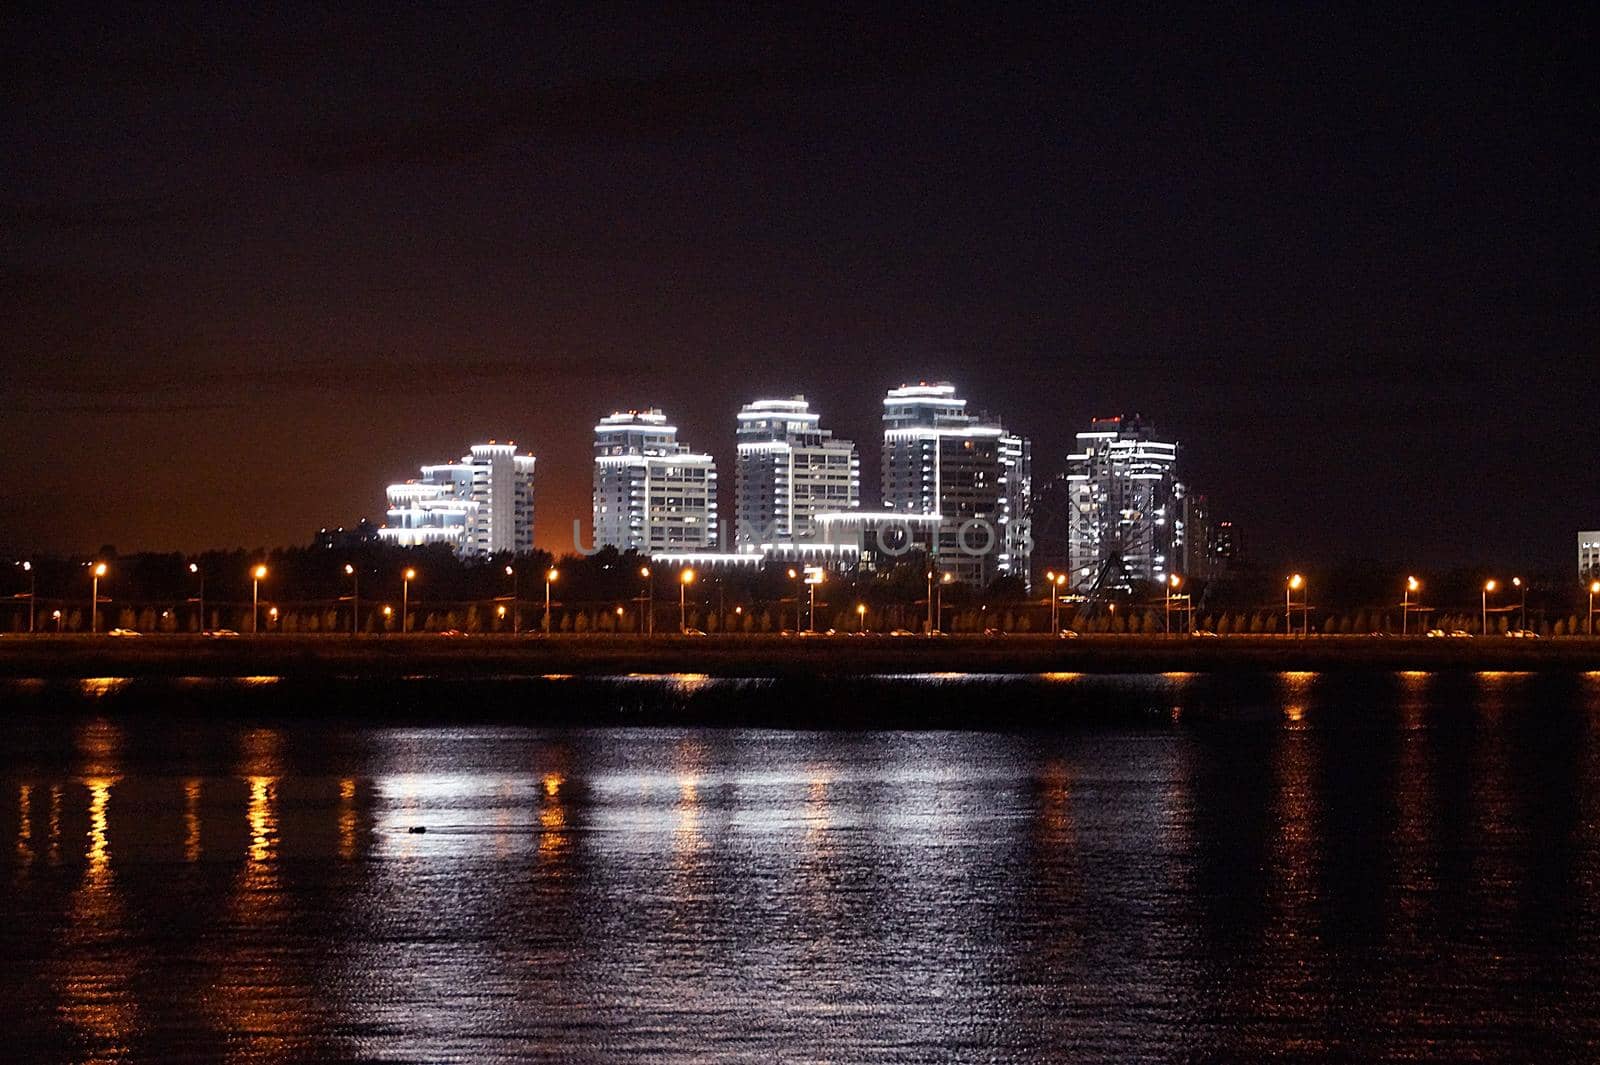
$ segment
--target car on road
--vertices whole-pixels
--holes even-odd
[[[108,635],[115,637],[138,637],[143,634],[135,630],[123,628],[116,628],[108,631]]]

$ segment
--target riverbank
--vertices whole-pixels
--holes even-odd
[[[1209,637],[1107,636],[1065,640],[1035,635],[994,637],[786,636],[657,637],[581,636],[429,636],[270,635],[217,639],[188,636],[101,636],[7,635],[0,638],[0,676],[47,678],[128,677],[363,677],[533,675],[564,674],[600,676],[640,673],[688,673],[730,677],[852,676],[903,673],[1140,673],[1246,671],[1432,670],[1600,671],[1600,639],[1423,638],[1361,637]]]

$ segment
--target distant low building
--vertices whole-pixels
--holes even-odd
[[[390,485],[387,490],[388,505],[386,525],[378,531],[383,541],[403,546],[423,546],[439,543],[447,544],[461,557],[483,556],[500,552],[525,553],[533,550],[535,456],[517,453],[514,442],[476,444],[457,462],[422,466],[420,479]]]
[[[314,547],[332,550],[346,550],[360,545],[377,542],[382,539],[380,527],[363,516],[356,525],[348,529],[342,526],[331,529],[325,527],[318,530],[312,541]]]

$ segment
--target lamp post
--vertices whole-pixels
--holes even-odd
[[[91,634],[97,632],[98,592],[98,585],[99,579],[106,576],[109,568],[105,562],[99,562],[92,567],[91,616]]]
[[[644,593],[643,616],[641,620],[641,626],[647,635],[653,636],[654,627],[653,594],[653,575],[650,566],[643,566],[640,570],[640,576],[646,580],[646,586]]]
[[[415,579],[416,573],[415,568],[407,568],[403,573],[402,625],[402,634],[407,634],[409,630],[409,584]]]
[[[926,571],[927,587],[927,609],[928,613],[927,626],[927,631],[930,636],[937,628],[934,615],[934,572],[931,568]]]
[[[1408,576],[1403,589],[1402,612],[1402,636],[1408,635],[1408,625],[1410,606],[1410,595],[1420,589],[1420,582],[1413,576]]]
[[[801,585],[799,579],[800,575],[795,568],[791,567],[786,570],[788,578],[796,581],[795,596],[795,632],[797,636],[801,629],[800,617],[801,613]]]
[[[1596,595],[1600,593],[1600,579],[1592,582],[1589,586],[1589,610],[1587,619],[1588,625],[1588,634],[1592,637],[1594,634],[1594,600]]]
[[[1527,591],[1526,586],[1520,577],[1513,577],[1512,585],[1521,592],[1519,618],[1519,631],[1526,630],[1526,607]]]
[[[937,588],[937,624],[936,629],[942,632],[943,616],[943,610],[942,599],[944,586],[953,583],[954,579],[953,574],[944,571],[940,576]]]
[[[1306,588],[1306,580],[1301,574],[1295,573],[1287,581],[1285,597],[1286,611],[1286,631],[1291,635],[1293,634],[1292,615],[1292,592]],[[1302,634],[1308,634],[1308,590],[1303,599],[1302,613],[1303,617]]]
[[[512,629],[513,633],[520,632],[520,613],[519,576],[513,565],[505,565],[505,574],[512,577],[513,583],[512,610],[513,624]]]
[[[808,631],[815,633],[815,589],[825,580],[824,571],[819,567],[814,568],[812,573],[807,575],[806,580],[809,593],[809,603],[807,613],[807,621]]]
[[[197,562],[192,562],[188,564],[188,571],[197,577],[198,581],[197,608],[197,631],[204,633],[206,629],[204,603],[204,575]]]
[[[545,600],[543,622],[543,629],[546,636],[551,634],[551,586],[559,577],[559,572],[556,568],[550,567],[545,574]]]
[[[382,609],[382,613],[384,618],[385,631],[387,632],[392,622],[392,615],[393,613],[392,606],[385,604]]]
[[[1488,636],[1487,615],[1487,595],[1497,589],[1497,583],[1494,579],[1490,579],[1483,585],[1481,600],[1481,633]]]
[[[264,565],[258,565],[252,571],[253,584],[252,617],[251,631],[252,635],[258,634],[259,618],[259,583],[268,576],[268,568]]]
[[[352,603],[352,638],[357,637],[359,633],[359,574],[356,568],[351,564],[347,563],[344,567],[345,574],[351,577],[353,582]]]
[[[29,634],[35,631],[36,578],[31,561],[24,561],[20,563],[24,572],[28,574],[29,580],[29,587],[28,598],[29,602],[28,623]]]
[[[1176,574],[1169,574],[1166,583],[1166,615],[1165,624],[1167,636],[1171,634],[1171,614],[1173,593],[1181,584],[1182,578]]]
[[[688,586],[693,583],[696,578],[695,571],[691,568],[685,568],[680,575],[680,635],[687,634],[686,613],[686,595]]]
[[[1050,615],[1051,632],[1054,636],[1059,633],[1058,620],[1058,604],[1059,598],[1057,590],[1056,575],[1052,569],[1045,574],[1046,585],[1049,590],[1051,610]]]
[[[62,628],[62,612],[59,608],[52,611],[52,620],[54,621],[56,633],[59,635]]]
[[[865,620],[867,609],[866,604],[862,603],[857,605],[856,611],[858,615],[859,625],[859,631],[865,634]]]

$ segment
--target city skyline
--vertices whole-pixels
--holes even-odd
[[[1600,484],[1586,450],[1529,442],[1584,437],[1592,423],[1597,271],[1583,91],[1588,17],[1572,13],[1355,20],[1333,10],[1253,20],[1193,13],[1141,28],[1116,18],[1020,13],[974,23],[954,12],[753,19],[636,11],[621,45],[613,19],[484,7],[457,19],[355,7],[341,14],[112,15],[89,26],[66,12],[29,12],[4,53],[19,91],[1,120],[0,207],[10,239],[0,262],[1,552],[277,545],[377,509],[370,484],[413,476],[410,456],[453,456],[464,441],[516,434],[540,455],[543,514],[585,513],[590,425],[568,413],[608,411],[619,397],[644,397],[672,412],[687,440],[717,440],[744,395],[806,395],[845,436],[859,439],[878,411],[870,381],[951,379],[1033,439],[1036,480],[1058,474],[1075,432],[1097,415],[1143,412],[1196,448],[1187,476],[1248,528],[1252,555],[1292,565],[1297,555],[1570,567],[1572,531],[1600,523]],[[541,519],[544,547],[567,538]]]

